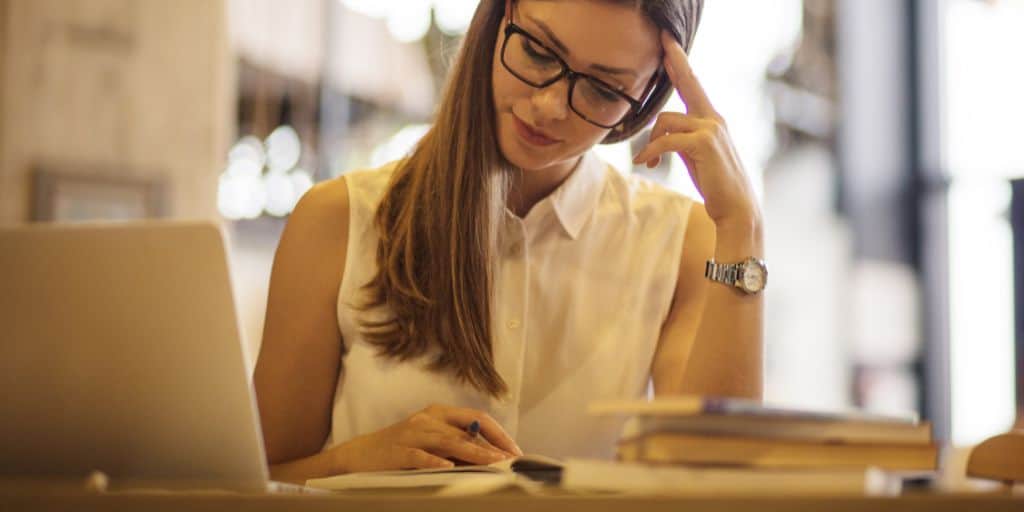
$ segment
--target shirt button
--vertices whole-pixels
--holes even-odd
[[[511,320],[507,322],[507,324],[508,328],[512,329],[516,329],[520,326],[520,322],[517,320]]]

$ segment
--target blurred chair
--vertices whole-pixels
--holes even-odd
[[[967,462],[966,473],[968,477],[983,478],[998,480],[1011,485],[1016,482],[1024,482],[1024,430],[1014,430],[1007,433],[991,437],[973,448]]]

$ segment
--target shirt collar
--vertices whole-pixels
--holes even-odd
[[[604,175],[607,167],[603,160],[589,150],[582,155],[581,159],[576,168],[564,182],[552,193],[552,205],[561,225],[570,238],[576,240],[583,226],[592,213],[601,193]]]

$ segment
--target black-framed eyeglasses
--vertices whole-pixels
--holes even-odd
[[[660,70],[654,73],[639,99],[632,98],[618,88],[590,75],[578,72],[570,68],[561,57],[524,29],[509,20],[505,28],[505,35],[501,53],[501,62],[509,72],[523,82],[535,88],[542,88],[552,85],[567,76],[568,82],[568,106],[584,120],[599,127],[608,129],[616,127],[629,117],[640,111],[656,83]]]

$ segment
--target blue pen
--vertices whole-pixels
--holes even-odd
[[[478,434],[480,430],[480,424],[478,420],[474,420],[467,426],[466,431],[471,437],[471,438],[475,438]]]

